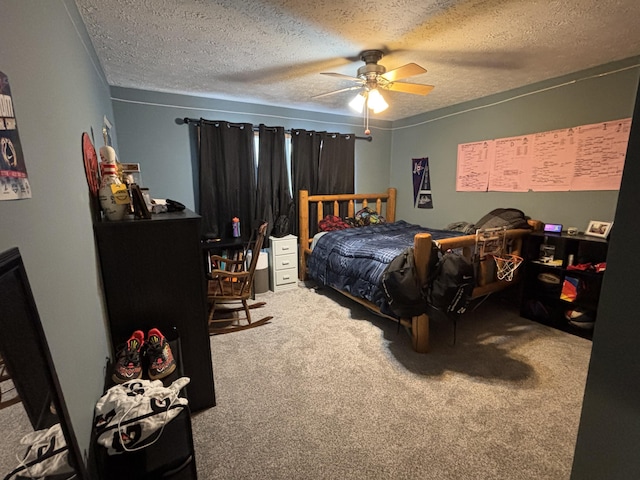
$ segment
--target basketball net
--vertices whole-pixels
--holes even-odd
[[[522,258],[516,255],[506,253],[506,227],[496,227],[498,228],[480,229],[476,230],[476,249],[475,253],[478,260],[484,260],[489,256],[493,257],[497,268],[496,275],[499,280],[513,281],[514,271],[519,267],[522,262]]]
[[[516,255],[506,254],[501,256],[493,255],[493,257],[496,263],[497,269],[496,273],[498,280],[512,281],[515,270],[519,267],[523,259]]]

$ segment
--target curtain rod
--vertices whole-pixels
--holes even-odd
[[[192,124],[198,126],[200,125],[200,120],[186,117],[181,119],[183,124]],[[355,140],[365,140],[371,142],[372,138],[371,136],[363,137],[359,136],[355,136]],[[253,126],[252,130],[255,132],[259,131],[259,127]],[[233,126],[238,126],[242,124],[240,124],[229,123]],[[291,134],[291,130],[285,130],[285,133]],[[179,118],[175,120],[180,120]]]

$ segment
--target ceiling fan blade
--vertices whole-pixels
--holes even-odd
[[[405,65],[389,71],[381,75],[381,77],[390,82],[392,82],[412,76],[425,73],[428,71],[420,66],[414,63],[410,63]]]
[[[324,93],[312,96],[311,98],[319,98],[339,93],[352,90],[360,89],[363,87],[359,85],[357,86],[353,86],[337,90]]]
[[[435,87],[431,85],[427,85],[408,83],[397,82],[395,83],[391,83],[384,87],[386,89],[406,93],[422,95],[426,95],[431,92]]]
[[[332,76],[338,78],[346,79],[347,80],[356,81],[360,83],[364,83],[364,80],[360,79],[360,78],[347,75],[339,73],[331,72],[321,72],[322,75]]]
[[[346,56],[326,58],[306,61],[298,61],[292,64],[291,63],[270,65],[260,68],[243,69],[237,72],[216,74],[215,78],[225,81],[248,83],[269,81],[274,82],[286,81],[292,78],[298,78],[306,75],[315,74],[320,70],[331,70],[358,61],[360,57]]]

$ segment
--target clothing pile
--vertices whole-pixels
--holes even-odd
[[[97,442],[107,448],[107,453],[110,455],[139,450],[153,444],[160,436],[165,425],[178,415],[188,404],[188,399],[179,396],[180,390],[186,386],[191,380],[187,377],[181,377],[165,388],[161,380],[149,380],[141,379],[131,380],[111,387],[96,403],[94,424],[97,436]]]
[[[26,451],[20,460],[20,465],[5,477],[4,480],[12,479],[19,474],[21,478],[39,478],[54,475],[74,474],[74,470],[68,461],[68,450],[64,436],[59,422],[48,429],[38,430],[25,435],[20,441],[21,444],[28,446]]]

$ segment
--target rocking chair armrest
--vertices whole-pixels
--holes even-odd
[[[214,269],[210,273],[209,280],[215,280],[219,279],[223,280],[228,279],[234,279],[239,280],[249,276],[250,272],[244,271],[232,272],[225,270]]]
[[[210,255],[211,262],[211,266],[215,269],[223,270],[218,267],[224,266],[224,271],[231,272],[238,272],[245,271],[245,259],[240,259],[226,258],[216,255]]]
[[[228,258],[217,255],[210,255],[212,262],[222,262],[235,265],[244,264],[245,260],[246,259],[238,259]]]

